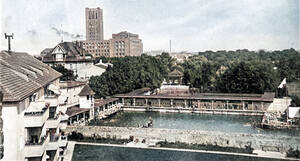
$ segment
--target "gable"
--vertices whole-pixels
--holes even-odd
[[[65,50],[60,46],[58,45],[53,49],[52,54],[52,55],[55,54],[65,54]]]

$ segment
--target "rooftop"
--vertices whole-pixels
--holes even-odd
[[[16,102],[21,101],[31,95],[39,89],[47,85],[61,76],[61,74],[53,69],[47,65],[43,63],[27,53],[2,51],[0,53],[0,91],[4,94],[3,102]]]
[[[120,98],[124,97],[127,98],[149,98],[158,99],[156,98],[165,99],[191,99],[210,100],[231,101],[264,101],[269,102],[273,101],[274,97],[275,97],[275,93],[271,92],[266,92],[263,94],[249,94],[229,93],[197,93],[177,94],[170,94],[166,93],[162,94],[142,95],[146,92],[145,88],[137,90],[136,90],[126,94],[120,94],[115,96],[115,97]]]
[[[79,94],[79,96],[95,95],[95,92],[87,85],[85,85]]]
[[[182,75],[184,74],[176,69],[175,68],[172,72],[168,73],[168,76],[184,76]]]
[[[80,108],[76,106],[72,106],[74,107],[69,107],[66,112],[66,114],[70,117],[77,115],[81,113],[82,113],[86,112],[90,110],[89,108]]]
[[[84,81],[63,81],[65,82],[60,82],[60,88],[71,88],[83,86],[87,83]]]
[[[96,107],[102,106],[109,103],[119,100],[119,98],[109,98],[105,99],[96,99],[94,105]]]
[[[62,42],[60,43],[50,50],[47,48],[42,51],[43,52],[47,51],[46,55],[43,58],[43,62],[55,62],[56,60],[54,56],[53,56],[56,49],[58,48],[66,55],[63,61],[67,62],[84,61],[94,61],[90,58],[88,58],[84,56],[91,55],[86,51],[85,51],[83,47],[80,44],[82,43],[78,42]]]

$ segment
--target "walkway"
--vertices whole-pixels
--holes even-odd
[[[76,143],[77,145],[77,142],[73,141],[68,141],[68,145],[66,150],[63,156],[64,160],[63,158],[63,161],[71,161],[72,159],[74,148]]]

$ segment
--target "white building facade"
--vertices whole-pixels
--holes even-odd
[[[2,51],[0,54],[0,90],[3,94],[2,112],[4,140],[4,155],[2,159],[4,161],[16,160],[17,161],[34,161],[39,160],[46,161],[57,161],[61,159],[60,154],[62,154],[67,144],[67,139],[60,129],[61,120],[64,114],[57,110],[59,105],[58,99],[60,92],[56,89],[59,89],[59,78],[61,74],[26,53],[19,53]]]

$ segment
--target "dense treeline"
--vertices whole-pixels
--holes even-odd
[[[242,61],[253,62],[258,62],[258,61],[267,63],[271,66],[276,66],[280,78],[287,78],[287,81],[293,81],[300,77],[300,53],[294,49],[287,49],[279,51],[280,50],[272,51],[268,51],[260,50],[256,52],[257,51],[250,51],[246,49],[242,49],[244,50],[228,51],[217,51],[215,52],[211,51],[199,52],[197,57],[201,56],[206,58],[208,61],[212,61],[218,64],[222,65],[226,65]]]
[[[262,50],[257,52],[245,50],[227,51],[221,51],[211,52],[213,51],[200,52],[196,55],[192,56],[186,61],[180,64],[176,63],[167,53],[157,56],[151,56],[143,55],[139,57],[109,58],[104,58],[103,61],[113,63],[115,67],[109,68],[100,76],[92,77],[89,82],[91,87],[96,93],[96,97],[103,97],[119,93],[123,93],[144,87],[149,87],[153,89],[159,87],[164,78],[166,78],[168,72],[176,69],[184,73],[183,82],[195,88],[199,88],[201,92],[244,93],[262,93],[266,91],[275,91],[281,80],[286,77],[288,81],[293,81],[300,77],[300,53],[292,49],[278,51],[264,51]]]
[[[149,56],[143,54],[142,56],[138,57],[134,57],[112,58],[108,60],[115,66],[107,68],[106,72],[105,72],[100,76],[94,76],[90,78],[89,83],[90,87],[96,92],[96,97],[103,97],[120,93],[124,93],[132,91],[132,90],[147,87],[154,89],[159,87],[172,66],[173,62],[172,58],[166,53],[157,57]]]

